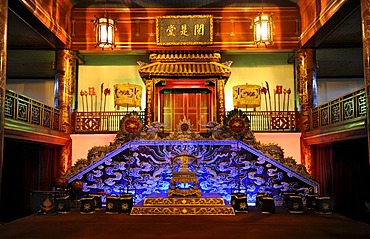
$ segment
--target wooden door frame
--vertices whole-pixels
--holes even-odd
[[[161,118],[161,100],[160,95],[162,90],[169,89],[206,89],[211,92],[210,101],[210,121],[216,121],[217,117],[216,113],[217,109],[216,95],[217,93],[215,84],[209,84],[206,82],[210,82],[210,79],[198,79],[194,80],[190,79],[178,79],[172,78],[174,79],[165,79],[157,80],[154,86],[154,110],[153,108],[154,116],[154,121],[160,122]]]

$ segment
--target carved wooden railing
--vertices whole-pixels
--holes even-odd
[[[120,112],[73,112],[74,133],[114,133],[119,131],[120,126],[119,124],[121,119],[127,114],[132,112]],[[251,129],[255,132],[275,132],[298,131],[297,126],[298,112],[294,111],[281,111],[277,112],[267,111],[247,111],[246,113],[251,123]],[[145,111],[138,111],[139,116],[145,123]]]
[[[247,111],[243,113],[245,113],[250,121],[251,130],[254,132],[294,132],[298,131],[298,123],[299,115],[297,111]]]
[[[335,124],[348,122],[356,119],[360,119],[366,117],[367,111],[366,101],[366,97],[365,88],[358,90],[340,97],[317,107],[313,108],[311,112],[310,122],[311,130],[316,129],[323,127],[330,126],[334,126]]]
[[[365,118],[367,113],[366,104],[366,94],[364,88],[343,96],[312,109],[310,118],[311,120],[310,124],[311,130],[353,120]],[[37,125],[55,130],[62,131],[59,109],[48,106],[40,102],[23,95],[14,92],[10,90],[6,90],[5,101],[5,110],[4,108],[5,117],[11,119]],[[244,111],[250,121],[251,130],[254,132],[298,132],[298,123],[299,113],[296,111]],[[73,124],[72,129],[74,133],[115,133],[119,131],[120,125],[120,120],[127,114],[132,112],[121,112],[116,111],[112,112],[73,112]],[[145,111],[138,111],[139,116],[145,123]]]
[[[60,117],[61,117],[59,109],[46,105],[40,102],[28,97],[14,92],[10,90],[6,90],[5,101],[5,107],[4,111],[5,117],[11,119],[48,128],[55,130],[62,131]]]
[[[105,112],[73,112],[72,117],[73,115],[73,132],[76,133],[115,133],[119,131],[120,127],[120,120],[126,115],[133,112],[131,111],[107,111]],[[145,111],[136,111],[144,123],[145,121]]]

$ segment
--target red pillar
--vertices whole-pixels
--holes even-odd
[[[56,107],[60,109],[61,115],[62,130],[66,133],[70,134],[72,131],[72,102],[74,91],[75,86],[76,70],[76,58],[74,52],[70,50],[64,49],[57,51],[57,61],[56,84],[58,89],[57,96],[57,100],[55,103]],[[58,176],[64,175],[68,167],[71,166],[72,160],[72,145],[71,138],[67,145],[63,146],[60,155],[58,166]]]
[[[368,138],[369,160],[369,165],[370,163],[370,1],[368,0],[361,0],[361,9],[362,27],[363,51],[364,73],[364,83],[367,96],[367,131]]]
[[[310,129],[310,112],[312,108],[316,106],[317,102],[316,97],[317,93],[315,92],[317,91],[315,81],[316,81],[315,52],[313,49],[300,49],[297,54],[296,67],[297,87],[298,101],[298,106],[300,113],[299,122],[298,127],[303,134]],[[310,147],[305,144],[301,136],[301,163],[306,166],[308,172],[311,173],[311,152]]]
[[[8,5],[8,0],[0,0],[0,201],[1,199],[1,192],[3,165],[3,160],[4,140],[5,110],[4,112],[5,104],[5,97],[6,83],[7,51],[7,39]]]

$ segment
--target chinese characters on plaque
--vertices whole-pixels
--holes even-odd
[[[114,87],[114,103],[115,107],[123,106],[130,107],[141,107],[142,88],[140,85],[125,83],[127,84],[115,84]]]
[[[258,85],[250,85],[246,84],[244,85],[238,85],[233,87],[233,104],[235,108],[239,108],[243,107],[248,108],[252,108],[259,107],[261,103],[261,96],[260,91],[261,93],[260,86]]]
[[[213,44],[213,16],[209,15],[192,15],[190,16],[164,16],[156,18],[156,39],[157,45],[208,45]]]

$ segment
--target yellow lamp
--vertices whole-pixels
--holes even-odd
[[[96,40],[96,46],[102,47],[102,50],[106,49],[104,48],[109,48],[113,49],[115,46],[115,20],[111,19],[106,16],[105,16],[101,18],[97,18],[95,22]]]
[[[255,17],[253,21],[254,31],[254,42],[257,46],[262,43],[266,45],[266,46],[269,44],[273,44],[273,29],[274,25],[273,21],[272,14],[268,14],[261,12],[263,13],[260,13]]]

